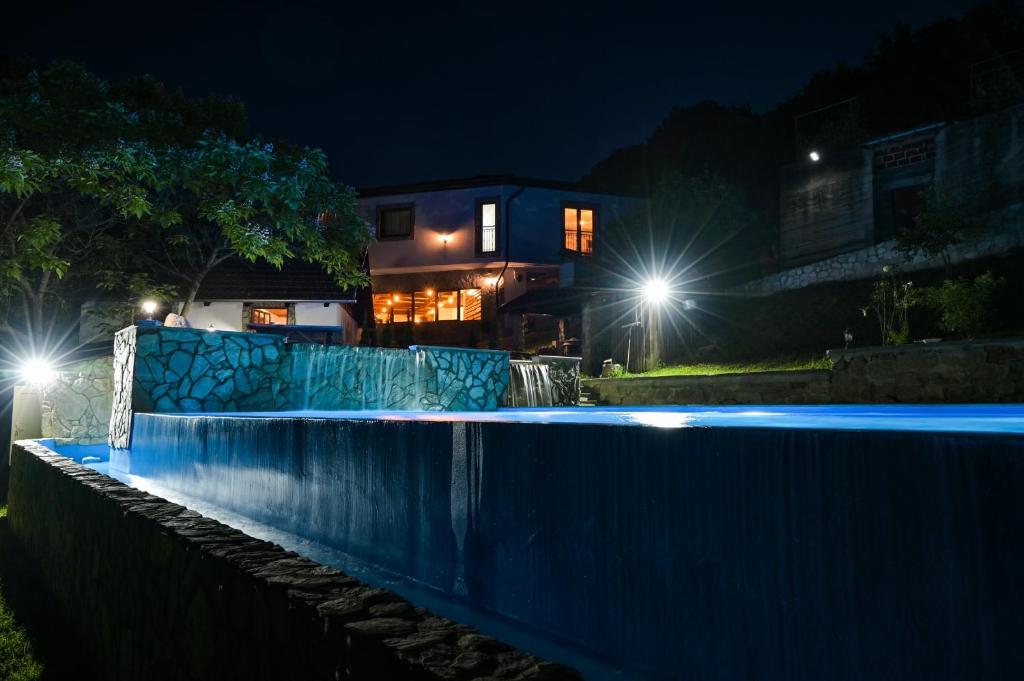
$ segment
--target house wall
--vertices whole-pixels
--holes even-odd
[[[484,269],[504,264],[505,222],[505,202],[519,188],[515,186],[494,186],[412,193],[359,199],[359,213],[373,226],[377,221],[377,208],[391,204],[414,203],[414,227],[412,239],[380,241],[371,246],[369,253],[371,273],[375,275],[402,273],[405,269],[418,270]],[[562,201],[594,204],[598,207],[597,232],[605,221],[613,220],[637,203],[635,199],[574,191],[527,187],[511,204],[509,221],[511,225],[510,257],[513,262],[558,265],[562,259],[563,230]],[[477,200],[494,197],[501,199],[497,252],[483,257],[475,256],[475,213]],[[441,241],[442,234],[451,236],[447,245]]]
[[[189,322],[193,328],[206,329],[212,324],[215,329],[225,331],[242,331],[243,305],[242,301],[231,301],[229,302],[211,302],[207,304],[200,302],[194,304],[188,316]]]
[[[1005,211],[1024,202],[1024,104],[991,114],[946,125],[938,130],[830,154],[816,164],[805,161],[783,168],[780,192],[780,260],[784,268],[795,267],[840,254],[866,248],[889,239],[892,232],[891,190],[907,187],[936,184],[980,201],[983,211]]]
[[[295,323],[299,325],[310,325],[337,326],[343,324],[342,307],[340,303],[330,303],[326,304],[317,302],[318,303],[295,303]]]

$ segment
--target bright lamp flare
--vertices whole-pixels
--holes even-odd
[[[157,307],[157,302],[149,300],[144,302],[143,302],[141,306],[143,311],[147,314],[152,315],[156,311]]]
[[[56,372],[50,362],[44,359],[38,358],[33,358],[25,361],[21,366],[19,372],[22,380],[29,384],[38,385],[44,385],[49,383],[56,377]]]
[[[655,304],[659,304],[663,302],[668,298],[670,293],[668,285],[664,280],[658,279],[653,279],[646,281],[643,287],[643,296],[646,301]]]

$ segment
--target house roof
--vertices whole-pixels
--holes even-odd
[[[468,178],[448,179],[358,189],[357,193],[360,198],[364,198],[426,192],[497,186],[520,186],[561,190],[595,194],[624,195],[628,194],[589,189],[581,186],[577,183],[555,180],[534,178],[512,175],[483,175]]]
[[[233,258],[222,263],[206,276],[195,298],[201,301],[234,300],[257,301],[287,301],[352,302],[356,301],[356,291],[340,288],[320,265],[293,260],[279,269],[264,261],[250,262],[240,258]]]

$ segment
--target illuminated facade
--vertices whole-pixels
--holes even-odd
[[[495,319],[498,303],[506,303],[534,289],[559,287],[561,266],[567,261],[590,258],[599,248],[602,225],[620,218],[637,203],[634,198],[585,192],[572,184],[501,176],[361,190],[359,201],[360,213],[374,229],[376,241],[368,253],[373,295],[373,321],[377,328],[414,324],[417,341],[473,345],[482,338],[482,328]]]

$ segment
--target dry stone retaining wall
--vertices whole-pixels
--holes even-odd
[[[582,384],[598,401],[613,405],[717,404],[924,403],[995,403],[1024,402],[1024,339],[1006,339],[966,342],[951,342],[829,351],[832,370],[770,372],[708,376],[675,376],[651,378],[585,379]]]
[[[14,445],[8,510],[13,533],[37,563],[42,578],[67,613],[75,631],[64,633],[80,638],[102,678],[111,680],[354,679],[464,679],[560,681],[580,678],[573,670],[537,659],[466,627],[417,608],[390,592],[370,587],[337,571],[100,474],[29,440]]]

